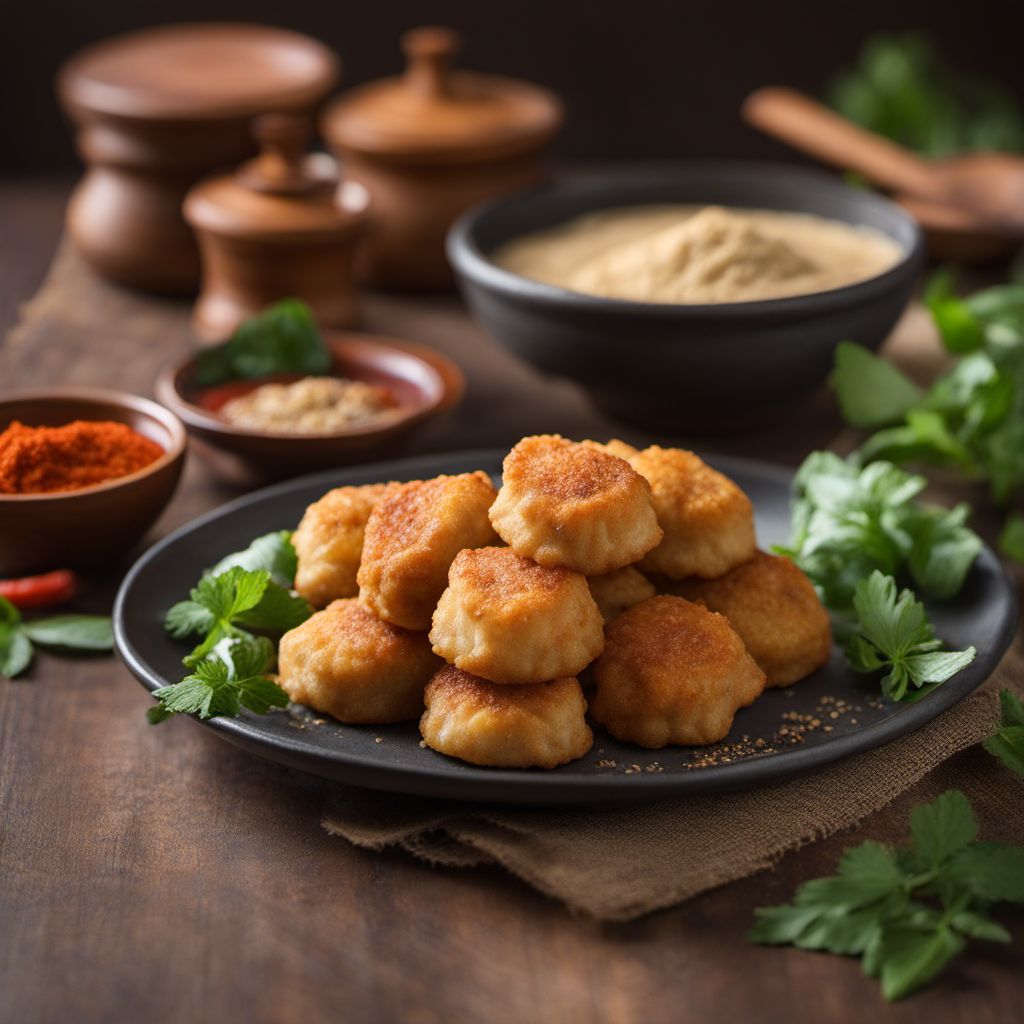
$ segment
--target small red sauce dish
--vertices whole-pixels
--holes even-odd
[[[453,362],[427,346],[393,338],[351,333],[328,333],[323,337],[334,358],[332,375],[385,388],[394,403],[395,411],[379,422],[322,433],[302,433],[262,430],[229,422],[218,412],[227,402],[267,383],[288,383],[299,379],[298,374],[237,380],[205,389],[195,383],[196,356],[163,368],[155,383],[156,398],[184,421],[196,451],[217,474],[237,484],[248,485],[392,455],[409,441],[419,426],[458,405],[465,388],[463,374]]]

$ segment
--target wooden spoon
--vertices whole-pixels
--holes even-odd
[[[858,173],[875,184],[896,193],[896,198],[911,211],[929,232],[930,242],[941,241],[944,249],[962,243],[961,259],[990,258],[1013,247],[1014,242],[1024,239],[1024,158],[1002,153],[974,153],[939,161],[926,159],[889,140],[856,125],[804,94],[787,88],[771,87],[756,91],[747,98],[741,111],[746,122],[821,160]]]

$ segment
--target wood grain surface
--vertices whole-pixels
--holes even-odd
[[[887,1007],[853,960],[751,946],[744,941],[754,906],[786,900],[801,881],[832,870],[844,846],[868,838],[895,840],[904,835],[909,806],[955,784],[984,806],[983,835],[1024,843],[1024,788],[980,749],[956,757],[914,790],[858,827],[786,857],[776,868],[629,925],[601,925],[582,920],[494,868],[437,870],[400,853],[370,854],[326,835],[318,824],[328,784],[248,756],[185,720],[150,729],[142,717],[151,700],[112,657],[68,660],[41,655],[26,679],[0,685],[0,1022],[403,1022],[587,1022],[669,1024],[689,1021],[852,1022],[868,1019],[999,1024],[1019,1019],[1024,1001],[1024,915],[1000,915],[1016,937],[1013,947],[973,947],[933,989],[897,1007]],[[470,378],[470,398],[457,416],[421,441],[421,451],[513,442],[523,431],[607,434],[610,429],[569,385],[543,381],[506,355],[469,323],[454,301],[373,298],[368,303],[368,327],[433,344],[459,359]],[[133,353],[125,324],[111,324],[107,336],[68,335],[0,346],[0,388],[62,382],[103,383],[148,394],[155,368],[187,339],[169,337],[167,351]],[[58,237],[64,184],[0,184],[0,328],[6,329],[45,271]],[[790,460],[836,434],[836,420],[826,400],[780,431],[715,447]],[[234,495],[193,460],[182,489],[158,529],[159,533]],[[91,610],[108,608],[121,566],[93,582],[83,604]],[[1011,657],[1018,672],[1024,665],[1019,637]]]

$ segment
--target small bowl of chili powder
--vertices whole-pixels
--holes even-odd
[[[108,563],[131,550],[163,511],[179,482],[186,446],[185,428],[174,414],[151,400],[114,391],[69,388],[27,392],[0,392],[0,576]]]

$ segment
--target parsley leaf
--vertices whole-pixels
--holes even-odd
[[[281,530],[272,532],[257,538],[244,550],[228,555],[207,572],[214,577],[236,566],[250,571],[265,570],[270,573],[271,580],[282,587],[289,588],[293,585],[297,568],[297,556],[291,541],[292,531]]]
[[[884,426],[898,421],[923,398],[923,391],[890,363],[861,346],[844,340],[838,346],[835,353],[835,368],[831,377],[844,418],[854,426],[865,428]]]
[[[148,717],[151,724],[157,724],[178,713],[193,714],[203,719],[219,716],[237,717],[241,705],[263,715],[272,707],[282,707],[288,704],[287,694],[265,674],[273,658],[273,646],[268,639],[251,637],[224,638],[216,647],[217,656],[208,658],[196,664],[192,673],[178,683],[156,690],[153,695],[160,703],[159,709],[150,709]]]
[[[999,539],[999,547],[1005,555],[1017,561],[1024,562],[1024,514],[1017,512],[1008,516]]]
[[[971,939],[999,942],[1010,940],[1007,931],[986,915],[992,902],[1024,902],[1024,848],[976,841],[977,825],[968,799],[958,791],[949,791],[912,811],[910,843],[898,850],[871,840],[846,851],[834,876],[808,881],[799,887],[791,904],[757,909],[749,940],[763,944],[787,945],[860,957],[864,973],[879,980],[886,1000],[901,999],[931,982]]]
[[[1001,712],[1001,722],[996,732],[984,742],[985,749],[991,754],[999,758],[1011,771],[1024,776],[1024,705],[1018,697],[1008,689],[1003,689],[1000,694]]]
[[[927,482],[923,477],[910,474],[886,461],[874,461],[863,467],[855,456],[845,460],[830,452],[813,452],[796,473],[791,544],[780,552],[791,556],[815,584],[826,606],[841,614],[850,611],[855,586],[874,570],[895,576],[905,568],[928,595],[944,600],[958,592],[981,547],[981,540],[965,525],[970,508],[964,504],[948,510],[914,501]]]
[[[239,378],[256,378],[285,373],[317,376],[327,373],[333,364],[333,359],[319,332],[311,310],[303,301],[294,298],[280,301],[242,323],[228,342],[203,351],[197,359],[195,379],[199,386],[206,387]]]
[[[881,681],[882,693],[893,700],[903,700],[910,690],[941,683],[972,662],[976,653],[973,647],[957,652],[940,652],[941,642],[935,636],[924,607],[908,589],[897,594],[895,579],[876,571],[856,585],[853,601],[857,627],[847,643],[847,657],[854,671],[869,673],[887,670]]]

